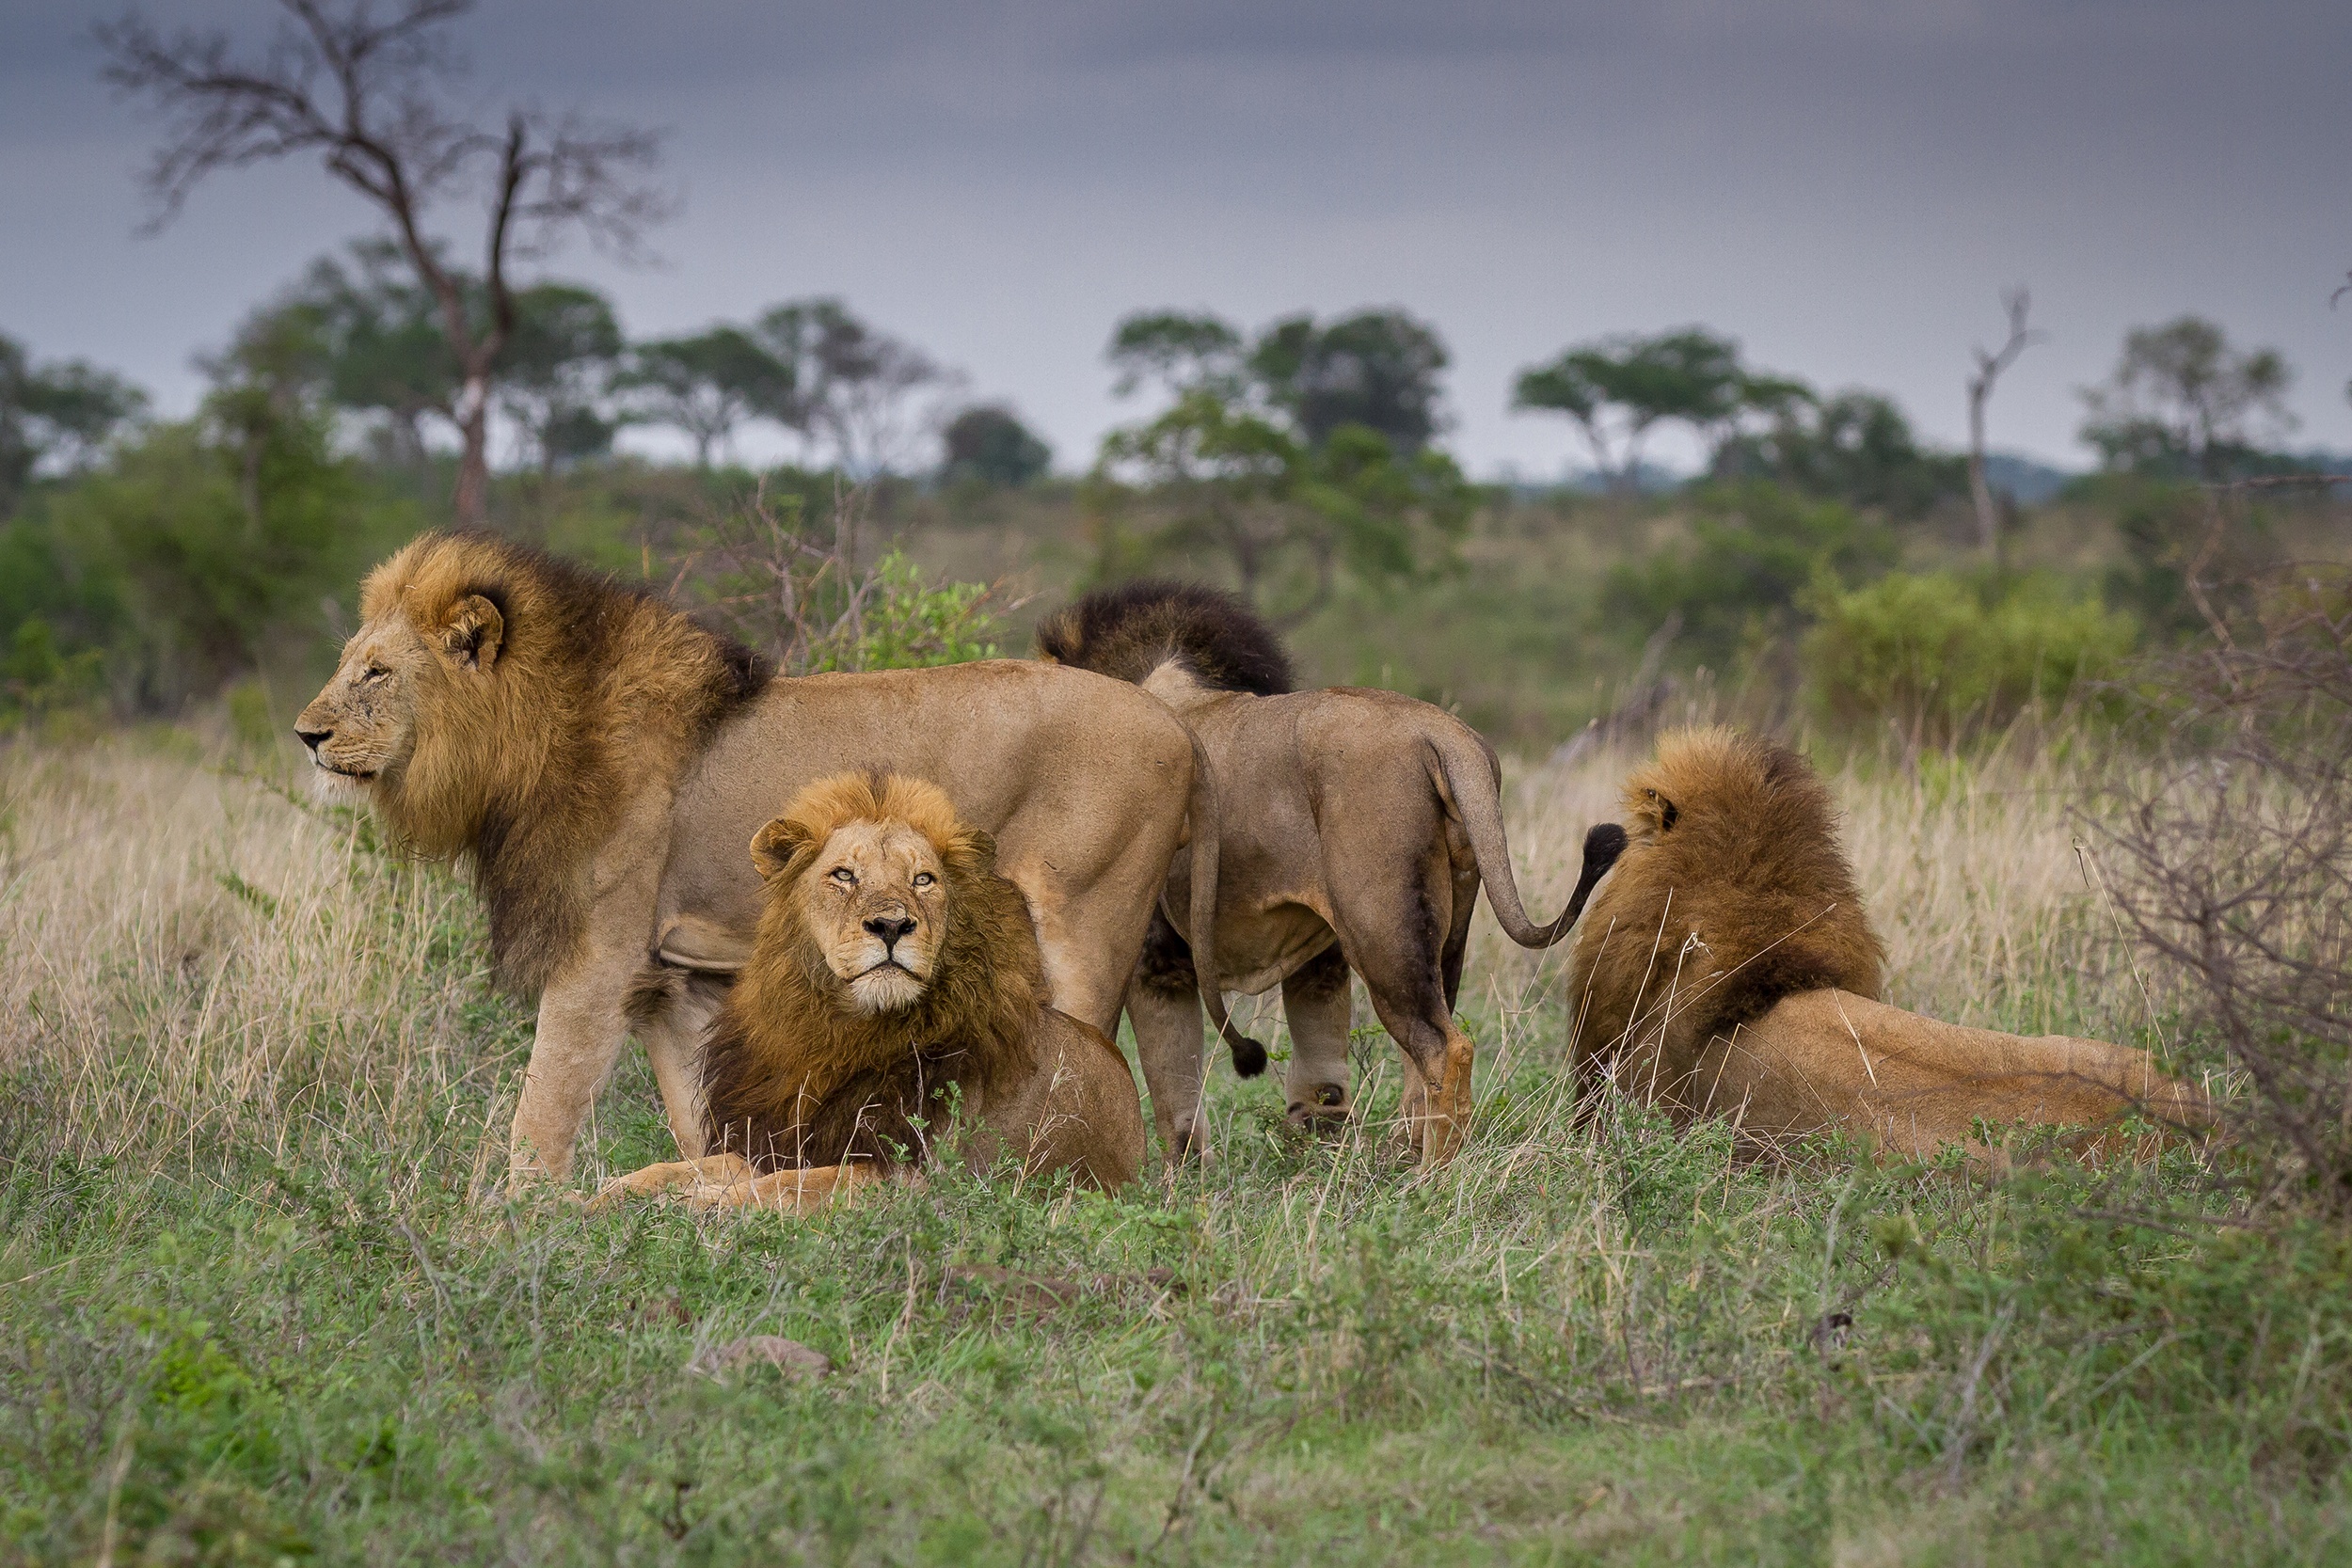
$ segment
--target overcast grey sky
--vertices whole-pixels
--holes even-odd
[[[485,103],[511,96],[665,126],[682,213],[655,237],[663,264],[632,272],[579,250],[552,265],[612,289],[632,334],[679,331],[820,291],[966,371],[976,393],[1009,399],[1077,467],[1120,414],[1099,354],[1116,318],[1142,306],[1209,307],[1254,325],[1282,311],[1399,304],[1434,322],[1452,347],[1453,443],[1476,472],[1553,473],[1579,451],[1563,423],[1506,412],[1514,370],[1584,337],[1702,322],[1740,337],[1756,362],[1822,384],[1889,390],[1932,437],[1961,438],[1968,347],[2000,336],[1999,290],[2026,282],[2049,335],[2001,384],[1994,444],[2079,466],[2077,388],[2106,372],[2126,326],[2196,310],[2294,362],[2300,442],[2352,449],[2352,305],[2328,307],[2352,261],[2352,127],[2344,111],[2352,4],[2116,0],[1680,0],[1671,5],[1232,1],[1156,5],[932,0],[824,6],[752,1],[490,0],[459,29]],[[82,356],[126,372],[183,411],[201,386],[188,360],[315,254],[372,229],[371,214],[308,164],[216,177],[161,237],[141,238],[135,176],[152,129],[98,83],[87,27],[111,8],[0,0],[0,325],[44,356]],[[265,0],[191,0],[150,14],[264,31],[276,11]]]

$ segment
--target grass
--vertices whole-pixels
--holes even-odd
[[[319,813],[182,734],[0,752],[0,1560],[31,1561],[1189,1562],[2328,1562],[2352,1557],[2352,1251],[2326,1230],[2206,1224],[2197,1157],[2106,1176],[2060,1167],[1995,1187],[1826,1148],[1743,1164],[1720,1127],[1682,1132],[1616,1103],[1581,1121],[1557,1071],[1568,1025],[1553,955],[1521,955],[1482,920],[1462,1009],[1482,1048],[1479,1126],[1456,1165],[1421,1175],[1383,1152],[1397,1072],[1384,1036],[1360,1035],[1367,1125],[1334,1144],[1295,1139],[1266,1085],[1215,1082],[1216,1162],[1111,1197],[951,1176],[802,1223],[702,1218],[655,1205],[606,1218],[488,1199],[530,1037],[528,1011],[486,991],[479,917],[458,882],[382,852],[363,818]],[[1854,766],[1835,779],[1902,1002],[1963,1021],[2170,1043],[2164,977],[2134,973],[2075,847],[2070,765],[1999,754],[1903,773]],[[1558,901],[1581,827],[1606,812],[1622,758],[1515,780],[1512,827],[1534,905]],[[651,1076],[631,1053],[601,1100],[587,1178],[665,1153]],[[788,1336],[830,1358],[829,1374],[692,1370],[704,1354],[752,1333]]]

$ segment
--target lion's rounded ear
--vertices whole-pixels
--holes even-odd
[[[442,647],[450,657],[464,668],[485,671],[495,663],[502,644],[504,628],[503,615],[490,599],[479,594],[468,595],[455,603],[445,615],[439,632]]]
[[[787,869],[794,856],[812,843],[812,836],[804,826],[797,822],[780,817],[769,821],[752,838],[749,850],[754,865],[763,879],[772,879]]]

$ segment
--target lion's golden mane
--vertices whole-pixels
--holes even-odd
[[[867,772],[818,781],[795,799],[782,817],[798,831],[798,846],[769,881],[753,955],[712,1027],[702,1068],[709,1143],[714,1151],[741,1154],[762,1171],[868,1160],[890,1165],[927,1148],[926,1137],[945,1127],[952,1084],[975,1098],[1037,1071],[1033,1034],[1047,998],[1041,951],[1020,890],[994,872],[988,836],[960,823],[945,793],[924,781]],[[810,928],[802,874],[840,828],[861,821],[907,824],[927,838],[944,866],[947,906],[944,935],[924,993],[909,1006],[883,1012],[863,1011],[826,960],[819,935]]]
[[[532,548],[477,534],[426,533],[369,573],[360,592],[363,623],[396,608],[421,639],[434,637],[469,597],[487,599],[503,622],[497,681],[460,678],[427,660],[413,689],[414,741],[405,760],[374,780],[371,794],[382,820],[402,842],[426,856],[466,859],[488,912],[493,960],[503,982],[532,994],[576,947],[589,900],[587,859],[612,832],[619,810],[651,780],[674,779],[721,721],[758,689],[766,673],[746,648],[707,630],[659,598]]]
[[[1629,841],[1585,912],[1572,952],[1573,1005],[1581,1010],[1576,1058],[1581,1070],[1597,1060],[1623,1060],[1652,1086],[1677,1093],[1713,1039],[1763,1015],[1785,996],[1829,988],[1877,1000],[1883,985],[1883,948],[1867,920],[1858,886],[1838,840],[1836,806],[1809,764],[1785,746],[1724,726],[1677,732],[1661,739],[1656,759],[1631,774],[1622,793]]]

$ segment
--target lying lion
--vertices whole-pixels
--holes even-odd
[[[960,1119],[967,1163],[985,1170],[1009,1151],[1031,1175],[1069,1171],[1097,1187],[1119,1187],[1136,1177],[1145,1147],[1139,1100],[1126,1061],[1102,1033],[1049,1006],[1039,945],[1020,890],[995,872],[990,836],[961,822],[940,788],[905,776],[847,773],[812,784],[752,839],[751,855],[765,889],[752,956],[719,1013],[702,1058],[707,1145],[719,1153],[646,1167],[607,1184],[596,1203],[681,1189],[696,1206],[751,1205],[801,1212],[860,1185],[910,1173],[935,1156],[935,1140]]]
[[[1883,955],[1836,834],[1834,803],[1818,775],[1789,749],[1723,727],[1673,733],[1625,787],[1628,839],[1586,912],[1572,950],[1570,1000],[1581,1011],[1574,1053],[1579,1077],[1589,1085],[1602,1074],[1682,1121],[1708,1113],[1735,1117],[1745,1138],[1766,1146],[1835,1130],[1915,1159],[1958,1144],[1980,1165],[2001,1159],[1976,1132],[1977,1122],[2106,1129],[2134,1109],[2172,1127],[2202,1126],[2207,1109],[2200,1092],[2161,1073],[2146,1051],[2064,1036],[2025,1037],[1933,1021],[1879,1002]],[[1587,856],[1587,878],[1606,867],[1606,850]]]

